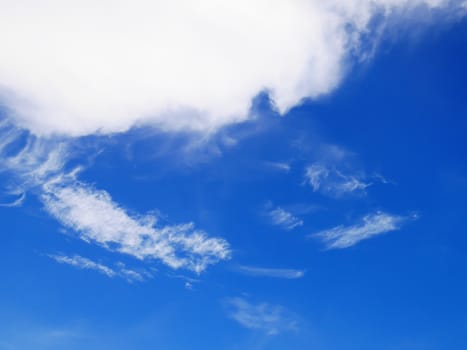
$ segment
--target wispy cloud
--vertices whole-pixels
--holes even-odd
[[[298,279],[304,277],[305,273],[305,270],[290,269],[278,268],[269,268],[249,266],[242,265],[238,267],[240,273],[252,276],[263,277],[279,278],[288,279]]]
[[[270,161],[272,162],[265,162],[265,166],[266,165],[274,169],[282,171],[287,173],[290,171],[291,167],[291,166],[289,163],[285,162],[274,162]]]
[[[366,181],[360,176],[353,174],[347,174],[336,168],[324,165],[325,164],[315,163],[306,168],[305,178],[306,180],[315,192],[320,192],[326,195],[334,196],[338,197],[346,194],[357,193],[364,193],[365,189],[371,185],[371,183]]]
[[[115,271],[109,267],[78,255],[71,256],[59,255],[50,255],[48,256],[57,262],[70,265],[81,269],[85,269],[94,270],[105,275],[109,277],[113,277],[117,275]]]
[[[13,193],[9,194],[14,196],[13,197],[10,202],[0,203],[0,207],[18,207],[22,205],[26,198],[26,194],[27,193],[23,192],[18,194],[17,193]]]
[[[271,223],[280,227],[287,230],[291,230],[295,228],[303,225],[303,220],[295,216],[291,213],[279,207],[278,207],[268,211],[268,215],[271,221]]]
[[[131,269],[127,268],[123,263],[117,263],[116,267],[112,268],[108,266],[101,263],[96,262],[90,259],[83,257],[79,255],[68,256],[64,255],[58,255],[50,254],[49,257],[59,263],[63,264],[67,264],[80,269],[89,270],[93,270],[112,278],[117,277],[123,278],[129,282],[138,281],[142,281],[151,276],[147,271],[141,272]]]
[[[5,184],[7,194],[23,194],[32,188],[37,189],[54,177],[63,172],[69,151],[69,143],[60,139],[53,138],[49,139],[39,138],[16,126],[7,119],[0,119],[0,172],[12,174],[15,179],[12,184]]]
[[[229,317],[237,322],[244,327],[249,329],[262,331],[269,335],[275,335],[287,331],[292,331],[298,329],[298,322],[294,314],[289,311],[285,308],[279,305],[273,305],[266,303],[251,303],[244,299],[239,297],[226,299],[226,304]]]
[[[123,208],[113,201],[107,192],[98,190],[79,182],[72,182],[66,184],[60,183],[48,185],[46,192],[42,194],[41,198],[48,212],[63,224],[77,232],[79,237],[85,241],[96,243],[108,249],[131,255],[139,259],[158,259],[173,269],[184,268],[200,273],[210,265],[229,258],[230,254],[229,244],[224,240],[219,238],[209,238],[206,233],[195,228],[192,223],[168,226],[158,225],[158,218],[154,215],[139,216],[135,215],[131,216]]]
[[[342,225],[310,235],[310,237],[314,237],[319,239],[326,245],[328,249],[332,249],[347,248],[352,246],[363,240],[371,238],[378,235],[393,231],[399,230],[406,221],[410,219],[416,219],[418,215],[406,216],[398,216],[385,213],[377,211],[378,212],[364,216],[360,222],[356,224],[348,226],[344,226]]]
[[[0,124],[0,131],[5,137],[0,143],[0,160],[1,170],[13,172],[18,183],[16,191],[33,190],[39,197],[48,213],[65,226],[75,231],[79,238],[90,243],[95,243],[109,250],[131,255],[142,260],[159,260],[171,268],[176,269],[183,268],[200,273],[210,265],[230,258],[229,244],[222,238],[211,238],[203,231],[195,228],[193,223],[167,225],[159,224],[157,214],[143,215],[135,214],[131,215],[120,205],[113,201],[109,193],[95,188],[76,179],[81,168],[77,167],[66,170],[71,154],[71,142],[64,142],[58,139],[40,139],[18,128],[4,120]]]

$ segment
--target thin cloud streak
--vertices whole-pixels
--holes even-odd
[[[79,269],[88,270],[93,270],[98,272],[106,276],[111,278],[118,277],[122,278],[129,282],[138,281],[144,281],[146,277],[152,276],[147,272],[142,273],[128,268],[122,263],[118,263],[116,268],[112,268],[101,263],[96,262],[90,259],[83,257],[79,255],[68,256],[64,255],[56,255],[52,254],[47,256],[61,264],[66,264],[75,267]]]
[[[361,241],[389,232],[399,230],[406,221],[410,219],[414,220],[418,218],[418,215],[406,216],[398,216],[385,213],[378,211],[376,213],[365,215],[359,223],[353,225],[347,226],[340,225],[333,228],[316,233],[308,236],[319,239],[325,244],[328,249],[341,249],[350,247],[355,245]]]
[[[282,171],[287,173],[291,170],[291,166],[289,163],[283,162],[265,162],[265,166],[266,165],[274,169]]]
[[[27,193],[23,192],[14,200],[12,202],[6,203],[0,203],[0,207],[6,207],[10,208],[15,207],[21,207],[24,202],[26,198],[26,194]]]
[[[238,267],[239,272],[248,275],[258,277],[266,277],[288,279],[298,279],[304,277],[305,273],[305,270],[290,269],[278,268],[269,268],[249,266],[242,265]]]

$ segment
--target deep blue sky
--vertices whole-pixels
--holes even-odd
[[[319,100],[304,103],[281,117],[274,112],[264,94],[257,97],[253,109],[256,119],[225,129],[204,142],[191,135],[169,135],[144,128],[109,137],[90,137],[79,141],[97,151],[80,175],[80,179],[110,193],[114,201],[136,214],[159,209],[165,223],[195,222],[195,226],[230,242],[232,259],[215,264],[199,275],[188,271],[174,271],[157,261],[143,262],[126,255],[112,253],[96,245],[87,244],[48,215],[34,195],[28,195],[22,207],[0,207],[1,228],[0,349],[159,349],[264,349],[455,350],[467,348],[467,256],[464,249],[467,244],[467,137],[467,20],[426,30],[420,36],[384,42],[372,60],[356,67],[335,92]],[[398,228],[362,241],[344,249],[327,249],[326,242],[312,235],[337,226],[358,225],[364,216],[380,212],[403,218]],[[152,278],[130,283],[121,277],[110,278],[96,271],[56,263],[49,255],[78,255],[111,266],[117,260],[133,268],[156,268]],[[313,190],[305,175],[310,164],[321,164],[369,184],[365,190],[341,193]],[[260,313],[279,315],[271,331],[270,324],[253,326],[234,321],[231,309],[236,307],[235,300],[242,300]],[[300,270],[305,275],[294,279],[266,277],[242,272],[241,266]],[[270,212],[280,207],[304,223],[289,230],[274,224]]]

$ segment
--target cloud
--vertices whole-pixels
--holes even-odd
[[[319,192],[329,196],[338,197],[348,194],[355,193],[364,193],[365,189],[371,185],[371,183],[365,181],[356,175],[345,174],[335,167],[331,167],[318,163],[307,166],[305,176],[306,180],[315,192]]]
[[[224,240],[219,238],[209,238],[206,233],[195,228],[192,223],[162,226],[157,224],[158,218],[154,215],[141,216],[137,215],[130,216],[125,210],[112,200],[108,192],[97,190],[79,182],[65,183],[50,183],[41,197],[47,211],[64,225],[76,231],[81,239],[85,241],[95,243],[110,250],[130,255],[141,260],[159,260],[173,269],[185,268],[198,273],[203,271],[210,265],[229,258],[230,254],[229,244]]]
[[[204,0],[193,2],[183,0],[163,1],[133,0],[122,1],[21,0],[17,1],[1,1],[0,22],[0,101],[10,115],[24,127],[38,134],[62,133],[73,136],[124,131],[133,126],[149,123],[165,130],[195,130],[210,132],[228,124],[246,120],[253,97],[267,90],[279,112],[283,114],[305,98],[317,98],[334,90],[339,84],[352,61],[364,59],[377,41],[376,18],[381,22],[393,18],[409,22],[419,8],[438,9],[463,8],[450,0],[289,0],[242,0],[232,1]]]
[[[226,302],[229,317],[237,322],[244,327],[249,329],[258,330],[265,332],[269,335],[275,335],[287,331],[292,331],[297,329],[298,323],[295,316],[282,306],[263,303],[253,304],[242,298],[237,297],[229,299]]]
[[[24,202],[26,198],[26,193],[24,192],[21,193],[10,193],[15,196],[14,197],[10,202],[4,203],[0,203],[0,207],[17,207],[21,206]]]
[[[279,226],[284,229],[291,230],[295,228],[303,225],[303,221],[295,216],[291,213],[279,207],[273,209],[268,212],[268,216],[270,217],[272,224]]]
[[[83,270],[93,270],[105,275],[110,278],[119,277],[124,279],[129,282],[139,281],[139,282],[143,281],[147,278],[152,276],[149,272],[145,271],[141,271],[139,272],[135,270],[127,268],[123,263],[117,263],[116,267],[112,268],[103,264],[93,261],[87,258],[83,257],[79,255],[68,256],[64,255],[58,255],[50,254],[49,257],[59,263],[63,264],[67,264]]]
[[[93,261],[87,258],[77,255],[72,256],[58,255],[47,255],[52,259],[61,264],[67,264],[79,268],[79,269],[94,270],[109,277],[113,277],[117,276],[117,272],[113,269],[107,266]]]
[[[30,190],[38,196],[48,213],[65,226],[75,231],[78,237],[87,242],[97,244],[109,250],[130,255],[138,259],[151,261],[158,260],[173,269],[183,268],[199,273],[205,270],[208,266],[230,258],[229,244],[222,238],[211,238],[203,231],[195,228],[193,223],[174,225],[159,225],[157,215],[131,215],[122,207],[113,201],[109,193],[95,188],[78,180],[79,166],[67,169],[73,148],[72,142],[63,140],[38,138],[10,124],[0,125],[0,131],[4,137],[0,146],[0,160],[1,170],[13,173],[16,180],[15,190],[22,191]]]
[[[31,134],[27,131],[18,127],[8,120],[0,118],[0,173],[5,174],[9,176],[8,181],[2,182],[2,190],[8,196],[13,196],[17,197],[14,202],[22,203],[28,190],[40,191],[43,185],[55,178],[59,178],[63,173],[67,161],[71,152],[71,143],[61,139],[44,139]]]
[[[290,171],[291,167],[291,166],[289,163],[285,162],[265,162],[266,165],[274,169],[280,170],[285,172],[287,173]]]
[[[105,275],[109,277],[114,277],[117,273],[112,269],[102,264],[93,261],[87,258],[82,257],[78,255],[75,255],[71,257],[62,255],[50,255],[48,256],[57,262],[70,265],[81,269],[85,269],[94,270]]]
[[[334,249],[347,248],[352,246],[363,240],[368,239],[381,234],[393,231],[399,230],[406,221],[410,219],[417,219],[417,215],[413,215],[409,217],[405,216],[396,216],[378,211],[378,212],[364,216],[360,223],[348,226],[341,225],[336,227],[313,234],[311,236],[319,239],[324,243],[325,243],[328,249]]]
[[[304,277],[306,271],[302,270],[293,269],[273,268],[269,268],[248,266],[239,266],[239,271],[244,274],[253,276],[262,277],[280,278],[287,279],[298,279]]]

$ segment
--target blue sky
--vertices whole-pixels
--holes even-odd
[[[221,74],[230,66],[217,60],[220,76],[196,90],[196,60],[181,74],[160,83],[168,86],[166,100],[155,97],[155,103],[140,100],[135,92],[110,88],[101,78],[89,81],[97,87],[94,92],[109,89],[109,99],[87,96],[61,73],[53,77],[46,62],[48,57],[37,57],[40,67],[27,71],[31,80],[10,74],[22,66],[0,58],[1,93],[1,244],[0,244],[2,287],[0,288],[0,349],[381,349],[382,350],[461,349],[467,347],[467,21],[463,17],[466,3],[414,1],[413,8],[404,3],[378,1],[375,10],[362,3],[356,12],[350,2],[336,2],[341,11],[313,7],[309,14],[320,33],[314,38],[312,47],[294,52],[286,43],[279,50],[253,41],[246,46],[234,44],[225,51],[229,37],[203,49],[195,59],[219,53],[219,57],[258,43],[260,54],[253,50],[247,64],[237,71],[246,74],[260,64],[264,52],[282,54],[293,63],[304,65],[298,72],[274,57],[256,81],[231,80],[233,76]],[[258,9],[266,11],[272,24],[303,20],[296,9],[258,3]],[[13,56],[34,66],[34,55],[23,60],[25,52],[10,43],[26,39],[19,34],[8,41],[0,34],[1,45],[13,49]],[[298,47],[311,36],[301,27],[278,33],[285,36],[303,34],[303,40],[293,37]],[[95,70],[83,63],[74,73],[93,77],[102,62],[95,61]],[[43,46],[52,53],[50,57],[58,57],[51,65],[74,67],[66,57],[52,56],[56,47]],[[144,95],[144,79],[136,69],[129,74]],[[346,25],[344,33],[327,24],[331,17]],[[12,19],[9,24],[13,29],[21,18],[5,3]],[[50,13],[54,1],[29,16]],[[128,97],[124,103],[108,106],[111,97]],[[209,18],[225,19],[225,12],[209,12]],[[63,94],[56,94],[54,82],[63,84]],[[312,60],[301,61],[301,55],[310,51]],[[248,55],[235,56],[234,66]],[[217,103],[204,98],[213,92]],[[347,40],[344,46],[326,42]],[[81,58],[92,57],[100,53],[91,51]],[[247,112],[241,105],[248,96]]]

